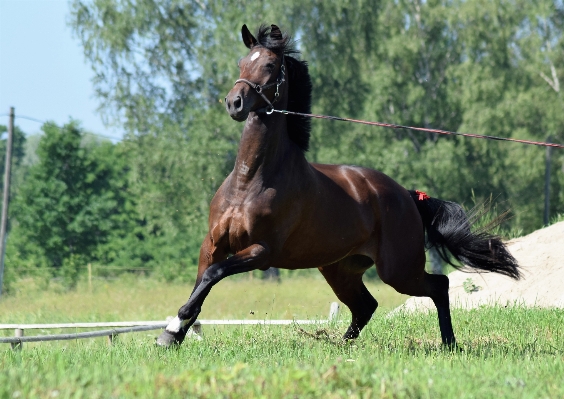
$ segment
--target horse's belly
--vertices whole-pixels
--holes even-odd
[[[366,254],[365,248],[372,242],[373,231],[372,226],[364,222],[358,216],[345,223],[341,223],[337,225],[329,225],[322,223],[314,227],[297,229],[296,233],[291,235],[286,241],[283,247],[279,259],[275,262],[281,265],[275,267],[290,269],[297,269],[319,267],[334,263],[352,254]]]
[[[286,241],[279,262],[283,268],[306,268],[323,266],[334,263],[350,255],[359,254],[373,256],[377,239],[380,217],[377,204],[377,199],[371,174],[378,173],[357,167],[322,165],[315,165],[319,172],[318,184],[310,194],[308,207],[303,210],[299,224]]]

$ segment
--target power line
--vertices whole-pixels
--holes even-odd
[[[51,123],[60,129],[61,129],[61,127],[54,123],[27,116],[23,115],[17,115],[16,114],[15,119],[19,119],[18,118],[35,122],[43,124],[47,123]],[[112,140],[116,140],[118,142],[122,142],[124,139],[117,138],[115,137],[98,134],[85,131],[84,130],[84,134],[87,134],[95,136]],[[9,116],[9,114],[0,114],[0,117],[7,116]]]
[[[15,119],[19,118],[36,122],[44,124],[47,123],[51,123],[46,121],[40,120],[35,118],[22,115],[17,115]],[[115,137],[102,135],[85,131],[84,133],[87,134],[96,136],[108,139],[115,140],[119,142],[123,141],[122,140]],[[56,126],[60,129],[61,127],[54,123],[52,123]]]
[[[21,115],[18,115],[15,117],[19,118],[36,122],[41,123],[46,123],[46,121],[44,121],[34,118]]]

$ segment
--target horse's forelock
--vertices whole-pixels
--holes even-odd
[[[259,44],[279,55],[284,55],[299,54],[299,51],[295,47],[295,45],[290,36],[287,32],[282,32],[278,26],[274,25],[269,26],[262,24],[258,29],[256,37]]]

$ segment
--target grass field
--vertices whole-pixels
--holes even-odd
[[[463,351],[450,352],[441,348],[436,314],[399,314],[387,318],[387,311],[406,299],[387,287],[372,283],[369,288],[382,305],[370,324],[355,343],[345,343],[339,339],[347,324],[339,323],[322,328],[289,326],[205,327],[203,341],[188,340],[177,350],[164,350],[153,346],[154,338],[159,332],[122,335],[110,348],[104,339],[27,344],[21,352],[14,352],[6,345],[0,348],[0,398],[102,398],[165,397],[248,398],[253,397],[404,398],[560,398],[564,397],[564,310],[509,308],[486,308],[470,311],[453,311],[453,323]],[[151,280],[130,278],[112,282],[95,282],[92,294],[84,283],[74,292],[39,291],[31,281],[22,281],[16,294],[0,301],[0,323],[131,320],[157,320],[173,313],[185,300],[191,287],[159,284]],[[200,318],[303,318],[326,317],[333,295],[322,279],[287,280],[280,284],[237,279],[221,283],[213,289]],[[348,322],[349,315],[344,310],[341,315]]]

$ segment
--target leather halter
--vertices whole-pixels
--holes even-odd
[[[279,96],[279,88],[285,81],[285,71],[284,58],[282,58],[282,62],[280,68],[280,73],[276,81],[271,83],[266,84],[261,86],[246,79],[239,79],[235,81],[235,84],[242,82],[247,84],[251,87],[264,99],[267,104],[268,105],[264,108],[259,109],[254,112],[260,112],[264,110],[268,116],[274,112],[274,108],[273,104],[278,100]],[[272,102],[268,99],[264,93],[264,90],[268,89],[273,86],[276,86],[276,91],[274,95]]]

